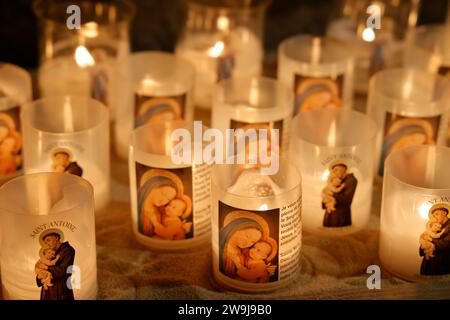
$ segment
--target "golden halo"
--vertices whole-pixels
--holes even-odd
[[[438,203],[434,205],[429,209],[428,215],[429,219],[432,219],[432,217],[431,215],[434,210],[440,208],[444,208],[448,210],[448,214],[447,216],[450,220],[450,204],[448,203]]]
[[[262,240],[264,240],[268,239],[270,235],[270,231],[269,226],[266,220],[257,214],[252,212],[240,210],[236,210],[227,214],[227,215],[224,220],[223,227],[227,226],[231,222],[240,218],[247,218],[253,220],[258,223],[261,227],[262,231]]]
[[[16,129],[16,127],[15,123],[13,119],[9,114],[2,112],[0,112],[0,122],[5,122],[8,128],[11,129]]]
[[[300,85],[298,85],[296,92],[298,94],[303,92],[308,89],[312,86],[316,84],[323,84],[327,86],[333,94],[338,95],[339,92],[338,87],[335,81],[330,79],[324,78],[309,78],[302,81],[301,81]]]
[[[45,242],[44,244],[43,238],[47,235],[53,233],[59,234],[60,238],[60,240],[59,240],[61,243],[64,242],[64,234],[61,230],[53,228],[45,230],[40,234],[39,239],[39,241],[41,245],[41,247],[46,247]]]
[[[159,176],[166,177],[173,181],[177,187],[178,189],[177,194],[178,192],[180,197],[185,194],[184,193],[184,187],[182,182],[178,176],[171,172],[166,170],[160,169],[150,169],[143,174],[140,181],[140,187],[142,187],[150,178]]]
[[[68,149],[62,147],[58,147],[54,149],[53,149],[51,153],[52,157],[53,160],[54,158],[54,156],[59,153],[65,153],[69,155],[69,161],[72,161],[73,157],[73,153]]]
[[[427,138],[432,138],[434,134],[434,132],[433,127],[429,121],[423,119],[413,118],[406,118],[395,121],[392,125],[391,125],[389,129],[387,134],[391,134],[406,126],[413,125],[418,125],[422,128],[424,129],[425,133],[427,136]]]
[[[340,164],[346,166],[347,170],[351,169],[350,168],[349,164],[344,160],[339,159],[334,161],[329,164],[328,168],[330,172],[332,171],[333,167]]]
[[[181,112],[180,107],[178,102],[172,98],[164,97],[160,97],[162,98],[152,98],[142,103],[138,113],[139,116],[143,114],[148,110],[159,104],[165,104],[170,106],[172,111],[175,113],[175,119],[180,119],[181,117]]]

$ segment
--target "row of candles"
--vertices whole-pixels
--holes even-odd
[[[280,44],[278,80],[258,77],[262,56],[261,45],[248,29],[231,25],[233,21],[219,14],[213,32],[187,37],[177,46],[176,55],[159,52],[144,52],[128,55],[110,64],[100,49],[88,49],[90,40],[105,44],[106,39],[97,37],[103,30],[93,23],[82,29],[84,45],[77,44],[72,56],[45,61],[39,71],[40,90],[44,98],[31,102],[31,81],[26,71],[12,65],[2,64],[0,70],[2,140],[1,161],[4,179],[17,175],[23,165],[26,175],[11,180],[0,189],[2,229],[1,265],[3,294],[7,298],[37,298],[40,290],[42,299],[72,298],[83,299],[96,298],[96,279],[94,209],[102,209],[109,203],[109,121],[114,127],[114,145],[119,156],[128,159],[133,228],[137,240],[152,249],[175,250],[193,248],[212,240],[214,278],[226,288],[255,292],[277,289],[291,282],[300,271],[301,229],[325,236],[347,235],[363,229],[369,220],[374,176],[385,176],[380,237],[380,258],[387,269],[407,279],[449,273],[449,249],[444,246],[448,235],[450,186],[445,166],[450,156],[448,148],[421,145],[445,144],[447,127],[449,83],[444,77],[432,73],[445,69],[444,46],[433,45],[426,56],[415,60],[439,61],[439,67],[425,71],[410,68],[390,69],[376,73],[370,81],[367,115],[351,110],[355,73],[354,62],[344,41],[298,35]],[[278,172],[261,176],[260,168],[240,164],[212,165],[204,163],[175,164],[171,156],[174,145],[171,139],[175,129],[184,129],[195,137],[197,128],[192,123],[194,105],[212,108],[212,127],[221,130],[232,129],[279,130],[281,157]],[[202,49],[211,33],[215,44],[207,50]],[[240,47],[233,46],[235,36],[246,43]],[[128,49],[123,42],[116,53],[120,56]],[[48,45],[46,53],[59,51],[60,47]]]

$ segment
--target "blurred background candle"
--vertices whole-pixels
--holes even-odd
[[[118,107],[115,129],[115,149],[120,158],[127,159],[129,146],[129,137],[133,128],[150,123],[158,123],[173,120],[185,120],[190,123],[193,118],[193,91],[195,71],[193,67],[187,60],[168,53],[152,51],[134,53],[130,55],[130,80],[123,85],[131,84],[127,96],[127,103]]]
[[[302,113],[293,119],[292,124],[293,131],[290,143],[290,155],[293,161],[302,173],[303,185],[303,218],[305,230],[316,234],[331,235],[342,235],[352,233],[365,227],[369,220],[372,194],[374,155],[374,144],[376,133],[376,124],[367,116],[356,111],[329,108]]]
[[[103,209],[109,203],[110,165],[108,115],[108,109],[101,103],[88,97],[74,96],[59,96],[57,97],[49,97],[34,101],[23,106],[22,117],[24,140],[24,155],[25,159],[24,166],[25,173],[46,172],[62,172],[81,176],[90,182],[94,187],[95,203],[96,209]]]
[[[353,61],[351,56],[343,43],[330,39],[305,35],[299,35],[284,40],[280,45],[278,51],[279,62],[278,63],[278,79],[290,88],[294,94],[294,115],[303,111],[328,107],[347,107],[351,108],[353,104]]]
[[[85,180],[76,176],[59,173],[39,173],[17,177],[0,187],[0,213],[1,243],[0,258],[3,298],[17,300],[80,300],[97,299],[97,278],[96,249],[93,193],[92,186]]]
[[[191,0],[188,4],[187,21],[176,46],[176,54],[187,59],[195,66],[196,72],[195,95],[195,106],[210,110],[212,102],[212,90],[216,82],[236,76],[255,76],[261,74],[263,55],[262,40],[266,9],[270,1],[266,0],[248,1],[219,1]]]
[[[32,90],[31,77],[27,71],[17,66],[6,63],[0,63],[0,184],[20,172],[23,166],[23,156],[22,151],[23,141],[20,114],[21,105],[31,99],[32,95]]]
[[[212,225],[213,271],[214,277],[220,286],[240,291],[251,292],[262,292],[282,288],[295,280],[300,268],[301,236],[302,225],[301,208],[301,179],[300,174],[296,168],[285,160],[281,160],[279,169],[274,175],[262,175],[259,167],[250,167],[238,164],[222,165],[214,165],[212,176]]]
[[[366,112],[374,119],[378,126],[378,131],[376,145],[377,174],[382,178],[385,158],[392,152],[398,149],[409,145],[426,144],[445,144],[446,136],[448,111],[450,99],[449,84],[444,77],[417,69],[385,69],[371,78]]]
[[[133,233],[138,241],[149,248],[163,251],[188,249],[205,243],[210,235],[210,221],[211,215],[210,164],[195,162],[194,149],[197,141],[194,141],[194,124],[178,120],[144,125],[139,127],[132,132],[129,163],[130,188],[131,196]],[[178,150],[179,143],[187,143],[188,149]],[[175,161],[173,155],[185,158],[180,164]],[[186,133],[189,137],[177,135],[181,132]],[[177,139],[190,139],[185,141]]]
[[[421,146],[411,146],[395,151],[386,159],[382,202],[379,249],[379,256],[384,268],[398,276],[410,280],[416,280],[423,276],[432,276],[450,274],[450,171],[448,167],[450,160],[450,149],[445,147],[419,145]]]
[[[269,131],[273,129],[278,129],[279,139],[279,146],[282,148],[287,146],[288,141],[289,124],[292,117],[292,93],[285,85],[274,79],[262,77],[255,77],[251,78],[236,78],[223,81],[217,86],[214,96],[212,123],[212,127],[220,130],[224,133],[226,129],[242,129],[246,131],[250,129],[265,129]]]
[[[134,4],[126,0],[119,0],[110,2],[102,1],[59,1],[39,0],[34,4],[34,9],[39,21],[41,31],[40,48],[40,65],[38,74],[39,90],[42,97],[53,95],[82,95],[91,97],[98,100],[111,108],[111,117],[115,117],[115,110],[125,103],[127,71],[127,59],[129,51],[129,25],[134,13]],[[81,27],[72,29],[67,28],[67,8],[71,5],[78,5],[81,10]]]

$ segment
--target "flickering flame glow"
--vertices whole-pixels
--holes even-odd
[[[364,29],[362,33],[362,39],[367,42],[371,42],[375,40],[375,33],[373,29],[368,27]]]
[[[87,66],[92,66],[96,63],[93,57],[89,52],[86,47],[85,47],[81,45],[79,46],[78,46],[75,52],[75,60],[78,66],[82,68],[89,67]]]
[[[222,31],[225,31],[229,30],[230,21],[229,21],[228,17],[224,16],[219,16],[217,20],[217,28]]]
[[[215,58],[219,57],[222,53],[225,47],[224,43],[221,41],[217,41],[214,46],[208,50],[208,55]]]
[[[268,205],[266,204],[262,204],[259,208],[258,210],[262,210],[260,211],[264,210],[268,210]]]
[[[86,37],[89,38],[96,38],[98,35],[98,24],[95,22],[89,22],[85,24],[81,27],[82,34]]]
[[[426,220],[430,219],[428,217],[429,210],[431,209],[432,205],[427,203],[423,203],[419,208],[419,214],[422,219]]]

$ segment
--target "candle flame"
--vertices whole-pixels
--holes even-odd
[[[428,215],[430,208],[431,210],[432,205],[427,203],[423,203],[419,208],[419,214],[422,219],[427,220],[429,219]]]
[[[217,20],[217,28],[221,31],[225,31],[229,30],[230,21],[229,21],[228,17],[224,16],[219,16]]]
[[[88,38],[96,38],[98,35],[98,24],[95,22],[88,22],[81,27],[81,31],[84,36]]]
[[[363,31],[362,34],[362,39],[367,42],[372,42],[374,41],[376,36],[374,30],[371,28],[366,27]]]
[[[208,55],[215,58],[219,57],[222,53],[225,47],[225,44],[221,41],[217,41],[214,46],[208,50]]]
[[[96,63],[93,57],[89,52],[86,47],[85,47],[81,45],[79,46],[78,46],[75,52],[75,60],[78,66],[82,68],[89,67],[87,66],[92,66]]]
[[[268,205],[267,204],[262,204],[259,208],[259,210],[262,210],[260,211],[264,210],[268,210]]]

